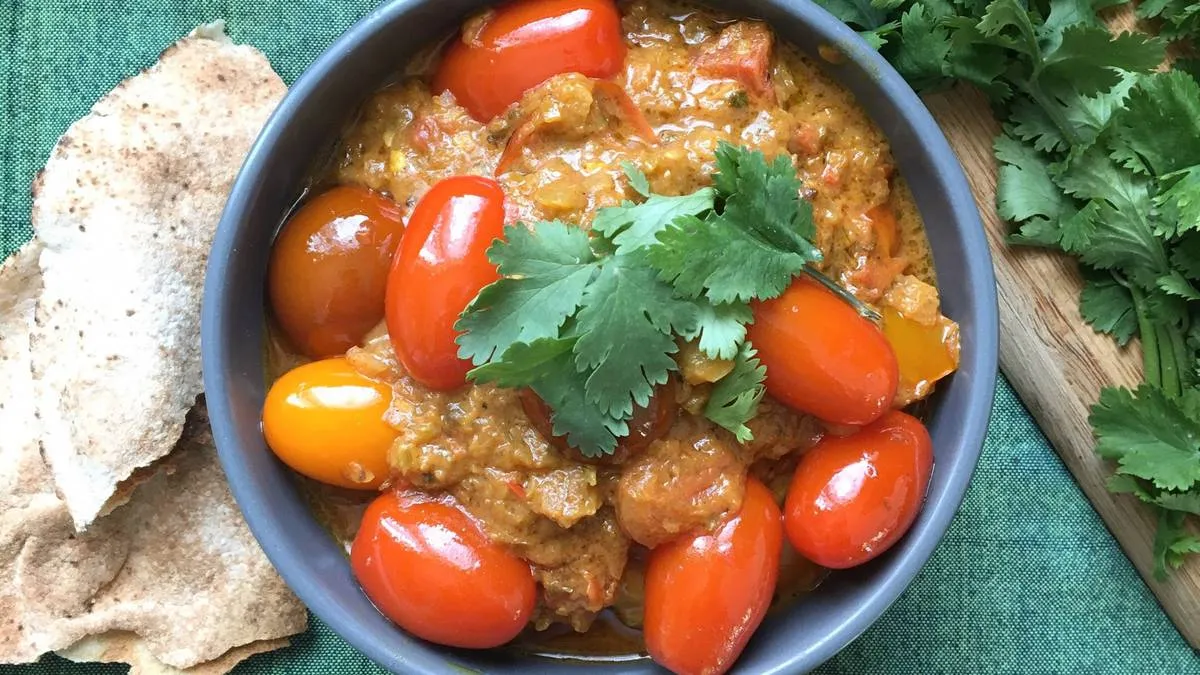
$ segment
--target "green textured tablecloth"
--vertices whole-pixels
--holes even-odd
[[[963,507],[933,557],[911,587],[875,626],[818,672],[825,675],[922,674],[1100,674],[1139,675],[1200,673],[1200,660],[1180,637],[1006,383],[999,381],[991,428],[983,456]],[[378,3],[371,0],[0,0],[0,257],[7,256],[29,237],[29,184],[67,124],[84,115],[94,101],[120,81],[152,63],[163,48],[201,23],[225,18],[233,39],[260,47],[289,84],[339,34]],[[381,672],[314,618],[311,630],[286,650],[253,658],[237,670],[242,675],[367,675]],[[0,667],[0,672],[16,675],[117,674],[124,667],[76,665],[51,657],[34,666]]]

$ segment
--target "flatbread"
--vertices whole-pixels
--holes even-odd
[[[86,533],[76,534],[65,504],[48,505],[45,492],[38,496],[43,509],[0,543],[0,586],[7,595],[0,608],[0,663],[32,662],[44,652],[64,650],[71,656],[101,655],[105,659],[136,659],[143,669],[164,666],[182,671],[223,658],[230,665],[250,654],[244,648],[263,650],[306,628],[307,611],[280,579],[250,533],[230,493],[215,453],[204,405],[194,408],[179,446],[125,506],[95,523]]]
[[[102,512],[124,479],[168,453],[179,438],[186,413],[201,391],[199,320],[204,272],[212,237],[233,181],[253,140],[286,89],[263,55],[251,47],[233,45],[216,26],[203,28],[165,51],[156,66],[124,82],[96,103],[89,115],[72,125],[60,140],[34,186],[33,227],[44,248],[39,259],[45,288],[37,307],[32,363],[37,381],[35,403],[42,422],[44,454],[77,529],[84,530]]]
[[[42,289],[37,262],[41,245],[31,242],[0,265],[0,663],[8,660],[29,661],[37,658],[39,654],[19,640],[18,594],[9,582],[14,574],[12,566],[26,537],[42,522],[61,511],[61,503],[55,495],[51,477],[44,467],[39,453],[37,421],[30,393],[33,386],[29,349],[36,299]]]
[[[223,675],[240,663],[252,656],[282,648],[289,645],[288,639],[262,641],[235,648],[215,660],[186,669],[179,669],[160,663],[148,649],[143,640],[135,634],[124,631],[113,631],[102,635],[88,637],[66,649],[56,652],[59,656],[78,662],[126,663],[130,665],[129,675]]]

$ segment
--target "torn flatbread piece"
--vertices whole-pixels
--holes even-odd
[[[124,631],[114,631],[98,636],[90,636],[64,650],[59,650],[57,654],[72,661],[87,663],[123,663],[131,665],[128,675],[223,675],[251,656],[283,648],[290,643],[287,639],[261,641],[233,649],[214,660],[185,669],[179,669],[163,664],[154,657],[141,638],[135,634]]]
[[[178,447],[150,480],[141,486],[128,504],[95,523],[86,533],[77,534],[64,504],[40,510],[34,519],[9,530],[8,539],[0,542],[0,588],[6,588],[0,623],[0,663],[31,662],[44,652],[66,650],[68,654],[130,655],[146,668],[163,666],[183,671],[224,658],[231,666],[246,649],[264,649],[306,629],[307,612],[273,569],[247,527],[228,488],[216,454],[203,403],[193,409]],[[88,640],[90,636],[107,636],[106,641]],[[0,471],[12,471],[6,461]]]
[[[42,288],[37,261],[41,246],[34,241],[0,264],[0,662],[25,662],[37,659],[39,653],[20,639],[18,595],[11,582],[14,572],[13,565],[26,538],[44,522],[56,518],[62,511],[62,504],[55,494],[52,480],[43,465],[39,452],[37,422],[30,392],[33,386],[29,350],[36,300]]]
[[[134,471],[167,454],[180,437],[185,415],[201,391],[199,321],[205,265],[213,234],[233,181],[253,140],[286,89],[263,55],[252,47],[233,45],[220,30],[208,26],[166,50],[154,67],[124,82],[96,103],[89,115],[72,125],[60,140],[34,186],[33,227],[44,248],[40,260],[45,288],[37,309],[33,356],[37,410],[42,421],[44,453],[77,530],[89,526]]]

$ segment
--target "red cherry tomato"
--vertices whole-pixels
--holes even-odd
[[[502,236],[504,221],[504,192],[493,179],[475,176],[457,176],[436,183],[414,208],[390,273],[386,297],[386,318],[389,334],[399,360],[416,380],[433,389],[446,390],[462,386],[471,363],[458,357],[454,325],[459,315],[482,288],[500,278],[496,269],[487,258],[486,251],[493,241]]]
[[[524,92],[557,74],[573,72],[596,78],[610,78],[623,66],[626,51],[619,12],[613,0],[517,0],[492,10],[466,24],[460,37],[449,46],[433,78],[432,84],[434,92],[451,91],[458,102],[479,122],[488,122],[521,98]]]
[[[753,306],[754,320],[747,333],[767,370],[766,389],[773,397],[794,408],[835,424],[864,425],[880,417],[891,405],[897,391],[898,369],[895,354],[881,330],[844,301],[811,279],[802,276],[779,297]]]
[[[403,229],[400,208],[388,198],[361,187],[337,186],[312,198],[292,215],[274,243],[268,274],[268,292],[274,316],[291,343],[307,356],[316,359],[340,355],[360,341],[383,317],[385,288],[389,267],[402,236]]]
[[[783,535],[780,512],[769,490],[755,478],[748,478],[741,510],[710,534],[683,537],[657,547],[651,552],[645,576],[644,636],[651,658],[679,675],[717,675],[730,669],[765,615],[776,586],[780,565]]]
[[[422,639],[449,646],[469,648],[489,648],[499,646],[516,637],[530,619],[536,599],[536,587],[529,566],[505,548],[489,540],[479,527],[457,506],[420,495],[393,491],[381,495],[368,507],[351,549],[351,568],[363,590],[381,612],[400,627]]]
[[[803,456],[797,467],[786,500],[784,521],[789,540],[802,556],[827,568],[842,569],[861,564],[879,555],[900,539],[913,523],[921,507],[932,471],[932,447],[928,432],[918,419],[899,411],[891,411],[874,423],[847,437],[827,437]]]

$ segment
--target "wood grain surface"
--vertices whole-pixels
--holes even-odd
[[[1195,556],[1164,583],[1154,579],[1152,552],[1156,518],[1132,496],[1110,494],[1104,485],[1112,469],[1093,452],[1094,441],[1087,419],[1090,406],[1095,402],[1102,387],[1114,384],[1134,385],[1140,381],[1141,361],[1136,347],[1121,349],[1111,338],[1094,333],[1079,315],[1078,302],[1081,281],[1076,264],[1064,255],[1039,249],[1007,246],[1006,239],[1011,227],[996,214],[995,200],[997,172],[991,145],[1000,128],[983,96],[973,89],[964,88],[924,97],[962,163],[980,209],[993,259],[998,283],[1000,327],[1000,367],[1096,509],[1189,644],[1200,649],[1200,556]]]

